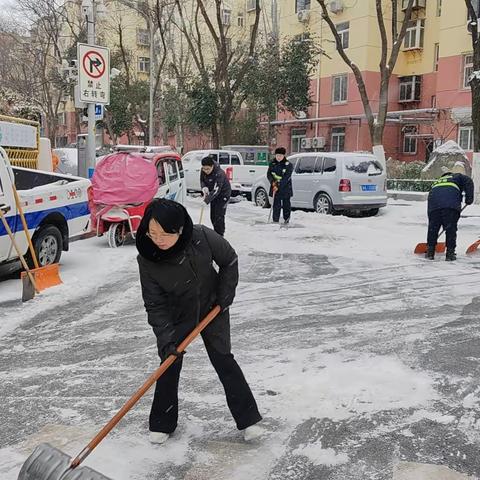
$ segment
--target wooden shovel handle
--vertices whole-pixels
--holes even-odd
[[[77,457],[72,460],[70,468],[74,469],[82,463],[87,457],[119,422],[126,414],[153,385],[164,372],[174,363],[177,358],[175,355],[170,355],[160,366],[156,371],[152,373],[145,382],[123,406],[117,413],[88,444]],[[178,352],[183,352],[188,346],[208,325],[221,311],[220,306],[215,306],[212,310],[197,326],[182,342],[177,349]]]
[[[25,233],[29,246],[30,251],[34,264],[35,268],[38,269],[39,265],[35,250],[32,243],[25,217],[18,193],[16,187],[14,183],[12,183],[12,187],[15,200],[17,208],[19,212]]]
[[[36,293],[40,293],[36,285],[35,280],[26,262],[24,257],[19,248],[14,235],[5,217],[2,209],[0,209],[0,218],[15,249],[19,257],[23,267],[27,273],[32,284],[36,292]]]

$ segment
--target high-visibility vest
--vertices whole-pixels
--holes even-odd
[[[433,183],[432,188],[432,189],[438,187],[453,187],[460,191],[460,187],[454,182],[450,181],[453,177],[453,175],[449,175],[440,178]]]

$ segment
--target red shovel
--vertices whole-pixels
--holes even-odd
[[[478,240],[472,244],[467,248],[466,253],[466,254],[470,254],[475,253],[480,245],[480,240]]]
[[[414,254],[423,254],[427,253],[428,249],[428,244],[426,243],[420,243],[415,247]],[[446,245],[445,242],[439,242],[436,246],[436,253],[445,253],[446,249]],[[443,230],[439,233],[438,238],[446,231],[444,230]],[[461,212],[463,212],[467,206],[466,204],[462,209]],[[479,244],[480,246],[480,242],[479,240]],[[473,245],[469,248],[470,249]]]

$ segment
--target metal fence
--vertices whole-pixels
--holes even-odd
[[[387,189],[390,190],[402,191],[423,192],[428,192],[431,190],[434,180],[414,179],[387,179]]]
[[[27,148],[11,146],[5,146],[4,148],[8,155],[11,164],[14,166],[36,169],[38,168],[40,137],[40,127],[38,122],[19,118],[0,115],[0,121],[24,125],[32,126],[36,128],[36,148]]]

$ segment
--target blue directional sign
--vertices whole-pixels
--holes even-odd
[[[104,116],[104,108],[102,104],[96,104],[95,107],[95,119],[98,120],[102,120]]]

